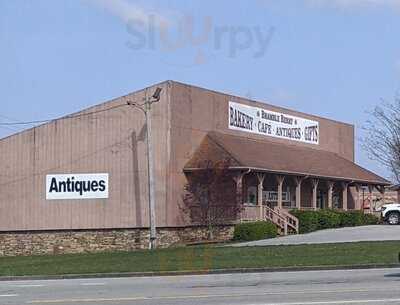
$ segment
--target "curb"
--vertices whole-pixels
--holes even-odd
[[[400,264],[371,264],[367,265],[344,265],[322,266],[310,266],[288,267],[278,267],[256,268],[240,268],[224,269],[185,271],[146,272],[133,272],[111,273],[76,274],[52,275],[16,276],[1,276],[0,281],[13,281],[36,280],[51,280],[74,279],[114,278],[135,277],[148,277],[171,276],[205,275],[231,274],[244,273],[256,273],[279,272],[289,272],[312,271],[346,270],[378,269],[393,268],[400,268]]]

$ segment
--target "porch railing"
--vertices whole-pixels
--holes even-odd
[[[268,220],[277,225],[281,232],[286,236],[290,231],[298,233],[299,227],[299,222],[297,218],[289,213],[287,210],[278,208],[278,207],[271,208],[267,206],[262,206],[262,213],[259,206],[255,206],[245,205],[241,215],[241,221]]]

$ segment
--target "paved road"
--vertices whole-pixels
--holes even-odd
[[[132,304],[137,305],[212,305],[222,304],[227,305],[254,305],[258,304],[271,305],[296,305],[343,304],[400,304],[400,269],[375,269],[371,270],[323,271],[264,273],[166,277],[89,279],[67,280],[0,282],[0,305],[13,304],[17,305],[28,304],[83,305],[81,304],[120,305]]]
[[[376,225],[372,226],[368,226],[345,228],[323,230],[306,234],[293,235],[271,239],[235,244],[232,246],[256,246],[279,245],[310,244],[332,243],[349,242],[371,241],[400,240],[400,226],[380,225]]]

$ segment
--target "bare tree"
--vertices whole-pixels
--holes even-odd
[[[235,185],[232,175],[229,170],[230,160],[225,160],[217,162],[206,161],[198,167],[202,168],[187,174],[188,181],[184,188],[183,203],[182,211],[190,217],[192,223],[208,227],[208,239],[214,239],[214,230],[217,225],[226,224],[237,219],[238,214],[243,207],[237,203]]]
[[[370,114],[370,119],[368,120],[363,128],[366,133],[363,139],[363,148],[367,151],[370,158],[377,161],[390,170],[395,180],[400,184],[400,97],[396,97],[393,103],[388,103],[383,101],[381,105],[375,107],[373,111]]]

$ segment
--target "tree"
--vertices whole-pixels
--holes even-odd
[[[377,161],[384,166],[389,169],[397,183],[400,183],[400,99],[398,96],[393,103],[383,102],[381,106],[376,106],[370,114],[370,119],[368,120],[363,128],[366,133],[363,139],[363,146],[370,158]]]
[[[226,160],[215,162],[207,160],[200,165],[198,170],[193,171],[187,174],[188,181],[184,188],[183,203],[183,212],[190,217],[191,222],[195,224],[206,226],[208,230],[208,239],[214,239],[214,230],[217,225],[226,224],[235,220],[243,207],[237,202],[235,185],[232,174],[229,170],[230,160]]]

